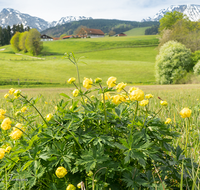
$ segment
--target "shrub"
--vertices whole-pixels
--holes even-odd
[[[196,75],[200,75],[200,59],[194,67],[193,68],[195,76]]]
[[[158,83],[163,84],[169,84],[173,83],[177,80],[179,80],[186,75],[186,73],[190,71],[193,67],[191,59],[191,51],[182,44],[174,41],[170,41],[166,43],[160,48],[159,54],[156,58],[156,79]]]

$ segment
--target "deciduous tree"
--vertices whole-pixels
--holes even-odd
[[[11,43],[12,48],[16,51],[19,51],[20,50],[19,45],[20,32],[16,32],[11,39],[10,43]]]
[[[36,29],[31,29],[28,33],[28,34],[25,41],[25,46],[28,51],[34,55],[38,55],[41,51],[43,47],[43,43],[41,41],[41,36],[38,30]]]

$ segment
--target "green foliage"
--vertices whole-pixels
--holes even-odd
[[[131,94],[125,91],[125,94],[117,93],[121,100],[116,105],[113,101],[116,90],[112,88],[102,87],[101,83],[95,85],[93,89],[82,90],[82,87],[74,83],[79,92],[79,96],[75,98],[62,93],[63,98],[57,105],[56,112],[49,117],[44,117],[36,106],[41,97],[30,99],[22,93],[15,97],[10,95],[6,100],[13,105],[11,112],[7,112],[5,116],[12,116],[12,129],[19,121],[23,126],[23,133],[21,138],[15,141],[8,136],[12,130],[5,131],[1,129],[0,147],[12,146],[11,153],[6,153],[4,158],[0,161],[0,178],[3,179],[0,184],[0,188],[9,190],[19,188],[22,190],[30,189],[47,190],[51,189],[60,190],[65,190],[69,184],[77,185],[80,181],[84,182],[88,190],[97,190],[109,189],[113,190],[150,189],[161,189],[164,187],[170,189],[179,189],[179,183],[182,176],[182,188],[186,188],[199,183],[192,180],[191,172],[196,172],[197,164],[190,159],[185,157],[182,150],[179,146],[173,147],[172,140],[178,138],[178,133],[171,130],[170,125],[166,125],[157,115],[159,113],[149,109],[149,105],[145,107],[138,107],[138,101],[134,101]],[[62,178],[58,178],[55,173],[59,166],[67,168],[67,175]],[[66,55],[74,64],[78,69],[77,60],[73,54]],[[109,92],[113,97],[105,100],[104,95]],[[22,106],[28,107],[27,111],[22,112]],[[90,98],[90,94],[97,92],[96,96]],[[13,180],[7,180],[11,174]],[[36,122],[37,116],[40,116],[40,120]],[[85,97],[88,101],[83,101]]]
[[[159,31],[161,32],[165,29],[171,29],[174,24],[179,20],[183,19],[184,17],[183,13],[176,11],[172,11],[174,12],[168,12],[161,18],[159,22],[160,22],[160,24]]]
[[[191,51],[184,46],[183,44],[173,41],[168,41],[170,42],[165,43],[160,49],[159,55],[157,55],[156,60],[156,79],[158,83],[163,84],[168,84],[175,83],[185,76],[193,67],[191,59]]]
[[[199,75],[200,75],[200,59],[196,64],[193,69],[194,70],[194,74]]]
[[[32,54],[35,55],[39,55],[39,54],[41,51],[43,47],[43,43],[41,41],[40,33],[36,30],[38,29],[32,29],[28,32],[25,42],[25,46],[28,51]]]
[[[21,33],[21,36],[19,42],[19,48],[25,52],[26,54],[27,50],[25,45],[25,41],[27,37],[28,33],[28,31],[24,31],[26,32]]]
[[[159,25],[155,25],[154,27],[154,25],[151,27],[146,29],[145,31],[145,35],[154,35],[158,34]]]
[[[118,20],[104,19],[90,19],[88,20],[84,20],[76,21],[64,24],[64,25],[50,28],[43,31],[41,32],[51,36],[58,37],[64,33],[68,33],[72,34],[72,31],[75,31],[80,25],[88,27],[86,28],[101,29],[104,33],[108,33],[111,30],[115,31],[117,33],[125,32],[133,28],[140,27],[145,27],[155,25],[159,23],[157,22],[145,22],[127,21]]]
[[[14,50],[15,51],[20,51],[19,44],[20,32],[16,32],[12,38],[10,42],[12,47]]]

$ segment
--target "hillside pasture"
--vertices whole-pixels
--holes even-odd
[[[40,83],[49,83],[48,86],[52,83],[60,83],[64,85],[69,77],[76,76],[75,66],[65,58],[64,53],[69,52],[74,52],[77,58],[82,57],[85,58],[80,60],[88,64],[79,63],[80,74],[82,79],[85,77],[96,78],[97,76],[102,77],[104,81],[111,75],[118,77],[120,81],[123,81],[129,83],[152,83],[155,81],[154,74],[154,67],[155,57],[157,54],[155,43],[157,43],[157,36],[140,37],[127,37],[123,38],[117,37],[90,39],[72,39],[48,42],[44,42],[43,56],[37,57],[33,57],[22,52],[15,54],[11,48],[11,46],[2,47],[3,51],[0,52],[1,66],[1,81],[5,81],[12,85],[11,81],[20,81],[23,86],[22,82],[29,82]]]
[[[137,27],[139,28],[134,28],[125,32],[124,33],[128,36],[138,36],[145,35],[145,30],[151,27]]]

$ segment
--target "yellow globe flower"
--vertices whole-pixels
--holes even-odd
[[[0,119],[4,119],[5,117],[6,110],[0,109]]]
[[[120,95],[116,95],[112,97],[112,101],[114,104],[118,104],[121,103],[121,96]]]
[[[126,87],[127,83],[124,83],[123,82],[119,83],[116,87],[118,93],[119,92],[121,91]]]
[[[160,104],[163,106],[167,106],[168,105],[167,101],[162,101],[161,99]]]
[[[6,99],[10,96],[9,95],[7,92],[4,96],[5,100]]]
[[[27,109],[27,107],[25,106],[21,108],[21,112],[25,112]]]
[[[108,77],[107,84],[109,88],[111,88],[115,86],[116,84],[116,82],[117,78],[115,77],[110,77],[109,79]]]
[[[139,89],[135,87],[130,87],[128,92],[130,95],[133,91]]]
[[[0,149],[0,159],[3,159],[5,154],[5,149],[1,148]]]
[[[21,137],[23,133],[21,130],[17,129],[15,129],[10,135],[12,139],[17,140],[20,138],[21,138]]]
[[[146,94],[145,97],[147,99],[153,98],[153,95],[151,94]]]
[[[130,96],[131,98],[131,100],[142,101],[144,98],[144,92],[142,90],[138,89],[137,89],[133,91],[132,91]]]
[[[70,184],[69,184],[66,189],[67,190],[76,190],[76,187],[74,185]]]
[[[19,116],[21,113],[21,111],[17,111],[15,114],[15,116]]]
[[[79,91],[80,90],[76,89],[75,90],[74,89],[72,93],[74,97],[77,97],[79,93]]]
[[[77,184],[77,186],[80,190],[81,187],[81,182]]]
[[[55,173],[58,178],[62,178],[67,174],[67,170],[63,167],[58,167]]]
[[[93,82],[91,78],[90,79],[85,77],[83,83],[83,87],[87,88],[85,89],[90,89],[92,86]]]
[[[72,77],[70,79],[69,78],[67,82],[70,84],[73,84],[71,83],[75,82],[76,78]]]
[[[9,90],[9,94],[11,94],[12,95],[15,91],[16,90],[12,88]]]
[[[142,100],[139,104],[139,105],[144,107],[144,106],[148,105],[149,101],[150,100]]]
[[[51,113],[47,115],[46,118],[47,121],[50,121],[53,116]]]
[[[56,109],[54,110],[58,110],[58,107],[57,106],[53,107]]]
[[[7,153],[11,153],[10,152],[12,148],[9,146],[5,149],[6,154]]]
[[[167,118],[165,122],[165,124],[167,124],[171,123],[172,120],[169,118]]]
[[[12,122],[9,118],[5,118],[2,123],[1,126],[2,129],[5,130],[9,130],[11,128],[11,124]]]
[[[191,115],[192,111],[188,108],[183,108],[180,113],[181,117],[184,118],[189,118]]]
[[[15,90],[13,94],[14,94],[15,97],[17,97],[21,94],[21,90]]]

